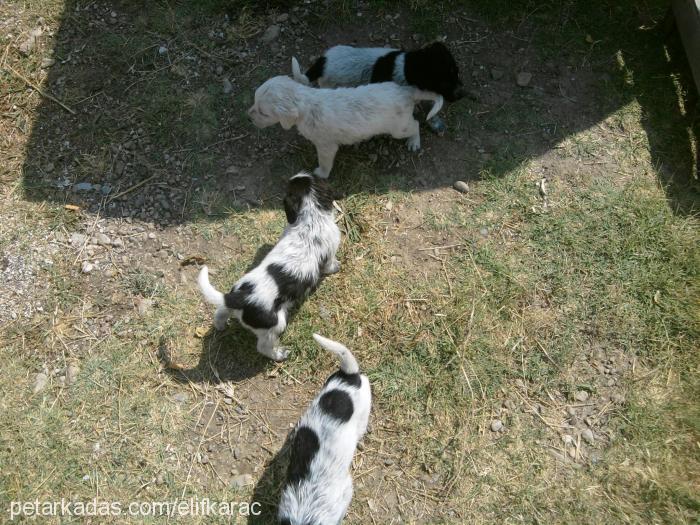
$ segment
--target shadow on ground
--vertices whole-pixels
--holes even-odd
[[[461,66],[462,75],[476,100],[464,99],[445,110],[449,131],[441,138],[424,131],[425,152],[410,155],[401,142],[383,138],[340,150],[332,180],[343,193],[427,190],[451,185],[455,180],[499,176],[533,158],[544,155],[565,138],[599,124],[606,116],[635,101],[640,105],[652,157],[673,210],[687,214],[697,203],[697,162],[693,142],[698,133],[697,109],[682,110],[692,97],[689,70],[678,44],[668,45],[659,26],[665,10],[665,3],[611,2],[495,2],[489,3],[445,2],[436,7],[418,1],[414,12],[393,1],[349,6],[347,2],[303,3],[198,2],[100,3],[67,1],[55,39],[52,57],[47,48],[42,59],[53,59],[44,88],[68,108],[44,97],[34,120],[23,166],[24,194],[28,200],[75,204],[110,217],[129,217],[165,225],[201,219],[218,220],[232,209],[279,206],[281,182],[296,171],[315,167],[314,148],[293,131],[253,129],[244,116],[256,86],[270,76],[287,72],[292,54],[306,63],[330,44],[417,46],[445,34]],[[281,29],[278,37],[266,40],[261,36],[272,24]],[[519,71],[533,74],[526,87],[515,82]],[[591,169],[605,170],[606,159],[593,159]],[[32,56],[32,67],[38,69],[42,56]],[[370,9],[372,16],[354,14]]]

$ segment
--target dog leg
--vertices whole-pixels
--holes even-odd
[[[277,346],[278,335],[271,330],[267,330],[264,334],[258,334],[257,349],[258,352],[275,361],[284,361],[288,356],[290,351],[286,348],[281,346]]]
[[[225,329],[232,312],[224,306],[219,306],[216,311],[214,317],[214,325],[217,330],[221,331]]]
[[[340,270],[340,262],[334,257],[327,262],[322,269],[322,273],[325,275],[330,275],[336,273]]]
[[[407,147],[409,151],[418,151],[421,146],[420,135],[419,122],[413,119],[409,128],[412,132],[407,141]]]
[[[316,145],[319,164],[319,166],[314,172],[315,175],[322,178],[328,178],[332,169],[334,161],[334,158],[338,150],[338,144],[326,145],[322,146]]]

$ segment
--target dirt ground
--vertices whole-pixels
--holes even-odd
[[[338,2],[152,2],[48,1],[0,2],[0,152],[3,193],[0,229],[0,320],[8,356],[4,382],[10,385],[0,403],[7,416],[0,444],[12,468],[2,473],[1,501],[64,497],[161,500],[185,495],[262,502],[264,515],[249,522],[272,523],[285,463],[285,439],[335,364],[310,344],[310,332],[321,331],[350,345],[374,384],[372,423],[352,465],[355,493],[347,523],[693,522],[699,514],[696,405],[697,284],[697,121],[682,55],[664,53],[661,3],[508,3]],[[436,38],[444,40],[454,53],[470,96],[442,110],[448,129],[441,137],[422,126],[422,151],[410,154],[403,142],[383,137],[340,150],[330,182],[346,196],[339,201],[343,268],[301,307],[285,336],[294,352],[290,362],[276,365],[255,354],[253,338],[237,325],[217,335],[194,283],[200,263],[206,261],[218,286],[226,287],[271,247],[285,223],[280,201],[287,177],[315,167],[314,148],[293,130],[255,129],[245,117],[256,86],[272,75],[289,73],[292,55],[305,65],[334,43],[415,48]],[[682,415],[671,425],[667,411],[680,406]],[[456,180],[469,185],[466,194],[452,188]]]

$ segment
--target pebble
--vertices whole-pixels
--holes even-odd
[[[91,183],[85,182],[80,182],[82,183],[77,183],[73,185],[73,190],[76,191],[90,191],[93,189],[93,185]]]
[[[77,246],[81,246],[85,243],[86,239],[86,235],[76,232],[75,232],[71,234],[70,239],[70,243],[73,245]]]
[[[516,407],[515,403],[512,400],[508,399],[504,401],[503,406],[507,409],[513,411]]]
[[[584,441],[589,444],[593,444],[595,440],[593,432],[590,429],[586,428],[581,432],[581,436]]]
[[[124,247],[124,241],[120,238],[114,238],[111,243],[113,247],[121,248]]]
[[[144,298],[140,298],[137,304],[137,309],[139,316],[144,317],[146,316],[152,307],[153,303],[151,299]]]
[[[319,308],[319,315],[322,319],[327,320],[331,317],[331,313],[330,310],[323,305],[322,304]]]
[[[149,234],[147,235],[148,239],[156,239],[156,234],[153,232],[149,232],[151,233],[147,233]]]
[[[35,377],[33,388],[33,393],[36,394],[44,389],[48,381],[48,376],[44,373],[38,373]]]
[[[65,384],[69,385],[75,382],[80,371],[80,369],[77,365],[71,364],[66,368],[65,377]]]
[[[27,39],[23,43],[18,46],[19,51],[26,56],[30,54],[36,45],[37,40],[40,35],[44,32],[40,27],[38,27],[31,30]]]
[[[224,403],[228,405],[231,405],[233,401],[232,398],[228,397],[225,397],[224,399]]]
[[[160,46],[158,50],[159,54],[162,55],[166,54],[168,51],[167,47],[163,46]]]
[[[207,454],[203,454],[200,460],[200,463],[205,465],[209,463],[209,458]]]
[[[468,193],[469,191],[469,187],[467,183],[463,181],[459,180],[456,180],[453,185],[454,189],[462,193]]]
[[[173,395],[173,400],[178,403],[183,403],[189,400],[189,396],[187,393],[181,392]]]
[[[237,489],[244,487],[253,483],[253,479],[252,475],[248,474],[241,474],[232,478],[230,484],[232,488]]]
[[[521,72],[517,74],[516,81],[517,85],[521,87],[525,87],[528,86],[532,78],[532,74],[528,72]]]
[[[241,451],[239,447],[235,447],[233,451],[234,458],[236,459],[240,459],[241,455]]]
[[[389,458],[386,458],[384,461],[384,465],[387,466],[392,466],[394,463],[393,459]]]
[[[503,424],[501,420],[497,419],[492,421],[490,427],[492,432],[498,432],[502,430],[503,428]]]
[[[580,391],[577,391],[574,397],[576,401],[583,402],[587,401],[589,397],[589,393],[587,391],[583,390],[578,390]]]
[[[223,93],[225,94],[229,94],[233,91],[233,87],[229,79],[228,78],[224,78],[222,82],[223,86]]]
[[[85,260],[82,264],[81,271],[86,274],[91,272],[94,268],[93,264]]]
[[[268,43],[273,41],[278,38],[281,29],[280,26],[275,24],[268,27],[265,31],[261,38],[262,41]]]
[[[489,233],[489,232],[488,228],[485,227],[480,229],[480,235],[484,237],[487,237]]]
[[[42,59],[40,67],[43,69],[49,68],[55,64],[55,59],[54,59],[50,57],[46,57]]]
[[[111,242],[110,237],[103,233],[97,233],[93,238],[93,242],[100,245],[106,246],[111,245]]]
[[[573,437],[569,434],[564,434],[561,436],[563,443],[564,441],[565,445],[573,445],[575,441]]]

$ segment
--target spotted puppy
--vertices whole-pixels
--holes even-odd
[[[284,202],[284,207],[288,223],[277,243],[259,264],[237,281],[229,293],[221,293],[210,284],[207,266],[203,267],[199,275],[198,284],[206,300],[217,307],[213,323],[218,330],[224,329],[230,316],[234,315],[241,324],[257,335],[257,351],[276,361],[284,360],[288,354],[288,350],[278,345],[278,340],[286,327],[289,308],[303,300],[319,283],[323,275],[333,274],[339,270],[340,264],[335,257],[340,241],[340,232],[334,220],[332,192],[326,182],[305,173],[300,173],[290,178]]]
[[[402,85],[410,85],[422,90],[441,94],[448,102],[454,102],[465,96],[466,92],[460,79],[458,66],[449,49],[442,42],[435,42],[425,47],[410,51],[388,48],[364,48],[340,45],[329,49],[303,74],[296,59],[292,59],[293,76],[297,81],[307,84],[315,82],[321,87],[355,86],[365,84],[392,81]],[[438,116],[428,120],[435,131],[444,131],[445,125]]]
[[[266,81],[255,91],[255,102],[247,113],[256,127],[263,128],[279,123],[285,130],[295,126],[302,135],[314,143],[317,150],[319,166],[315,171],[316,176],[327,178],[332,170],[334,159],[340,145],[350,145],[383,134],[389,134],[396,138],[407,138],[408,150],[415,151],[420,148],[420,132],[418,123],[413,116],[413,109],[418,100],[431,100],[435,102],[428,118],[440,111],[443,103],[443,96],[406,86],[400,86],[392,82],[367,85],[354,88],[322,89],[312,88],[295,81],[286,76],[277,76]]]
[[[291,458],[278,512],[279,522],[284,525],[340,525],[352,498],[353,489],[351,475],[349,471],[357,444],[366,431],[371,407],[371,391],[368,378],[360,373],[357,361],[348,349],[339,343],[314,333],[313,338],[324,348],[336,354],[341,360],[340,370],[331,376],[297,425],[291,446]]]

